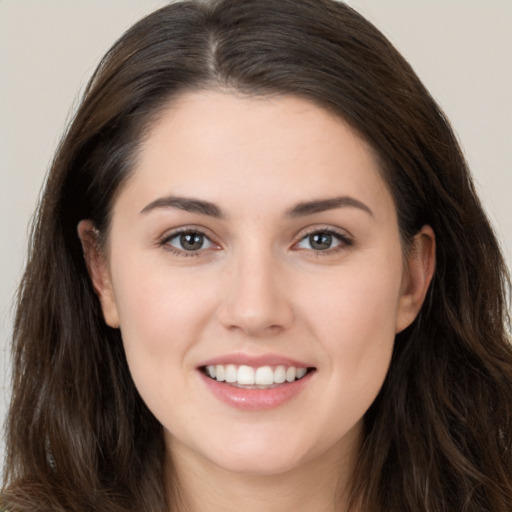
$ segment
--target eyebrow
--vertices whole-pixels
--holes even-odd
[[[372,217],[374,217],[372,210],[367,205],[355,198],[348,196],[341,196],[339,197],[315,200],[299,203],[293,207],[287,212],[287,216],[293,218],[306,216],[334,209],[348,207],[357,208],[367,213]]]
[[[176,196],[165,196],[157,199],[148,204],[141,210],[140,214],[146,214],[156,209],[174,208],[183,210],[189,212],[216,218],[221,219],[226,217],[225,213],[215,204],[208,201],[192,198]],[[357,208],[365,212],[374,217],[372,210],[364,203],[350,196],[342,196],[340,197],[314,200],[298,203],[286,212],[286,216],[294,218],[302,217],[334,209],[348,207]]]
[[[220,208],[211,202],[192,198],[188,198],[176,196],[168,196],[154,200],[143,208],[140,213],[145,214],[155,209],[168,208],[177,208],[188,212],[195,213],[216,218],[224,218],[225,215]]]

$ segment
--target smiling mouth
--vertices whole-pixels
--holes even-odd
[[[255,368],[245,365],[239,365],[229,364],[227,365],[212,365],[204,366],[200,369],[206,376],[215,381],[225,383],[235,387],[247,389],[268,389],[294,382],[303,378],[308,374],[316,370],[310,366],[309,368],[279,365],[274,367],[270,366],[263,366]]]

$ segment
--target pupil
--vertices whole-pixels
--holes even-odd
[[[187,233],[180,236],[180,242],[182,246],[185,250],[195,251],[201,249],[204,239],[203,235],[195,233]]]
[[[311,247],[316,250],[325,250],[330,248],[332,243],[332,235],[325,233],[315,233],[317,234],[310,235],[309,239]]]

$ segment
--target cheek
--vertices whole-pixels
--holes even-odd
[[[144,267],[140,265],[130,267],[129,272],[121,273],[119,268],[117,279],[114,283],[116,294],[124,348],[131,375],[135,385],[144,402],[162,423],[168,422],[167,412],[171,410],[180,410],[186,394],[182,392],[184,374],[182,369],[187,368],[187,355],[191,347],[199,337],[203,312],[204,308],[198,292],[187,280],[176,277],[169,279],[169,271],[155,266]]]
[[[322,345],[332,371],[333,379],[337,380],[337,385],[350,390],[354,399],[366,397],[371,402],[380,388],[387,372],[394,344],[396,323],[402,278],[401,258],[397,258],[389,265],[365,265],[361,268],[346,269],[324,287],[324,292],[308,301],[309,305],[304,304],[304,314],[308,315],[309,323],[315,337]]]
[[[311,413],[316,416],[322,424],[326,442],[335,440],[343,436],[359,423],[377,396],[387,375],[394,344],[395,334],[394,330],[399,288],[395,279],[379,279],[375,272],[367,272],[362,274],[346,276],[338,282],[338,286],[332,286],[330,293],[324,294],[321,300],[315,300],[315,306],[310,306],[309,324],[315,338],[321,346],[324,356],[321,367],[326,371],[328,385],[324,386],[325,393],[316,403]]]
[[[187,273],[173,272],[161,265],[139,265],[126,265],[126,269],[120,268],[114,278],[114,287],[117,305],[124,337],[128,340],[146,345],[149,350],[153,345],[156,349],[162,344],[166,346],[172,345],[177,332],[185,336],[190,330],[199,325],[201,316],[206,306],[205,296],[196,284],[201,281],[201,277],[190,278]]]
[[[131,265],[126,261],[116,267],[113,282],[125,351],[132,376],[142,395],[156,388],[169,388],[169,381],[174,379],[179,374],[176,370],[182,366],[188,349],[198,338],[207,308],[206,300],[195,285],[195,281],[156,265],[141,265],[139,260],[139,265]]]
[[[336,275],[329,276],[325,283],[319,283],[317,294],[304,294],[303,314],[309,316],[316,327],[326,333],[321,338],[362,345],[371,344],[377,333],[381,333],[385,335],[394,334],[400,294],[402,274],[399,264],[395,263],[388,266],[384,265],[359,265],[345,268]]]

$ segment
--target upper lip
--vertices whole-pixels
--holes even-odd
[[[256,356],[252,355],[237,353],[232,354],[228,354],[209,359],[203,362],[198,365],[199,368],[212,365],[226,365],[231,364],[238,365],[244,365],[256,368],[266,366],[283,366],[301,368],[310,368],[312,365],[284,356],[276,354],[265,354]]]

